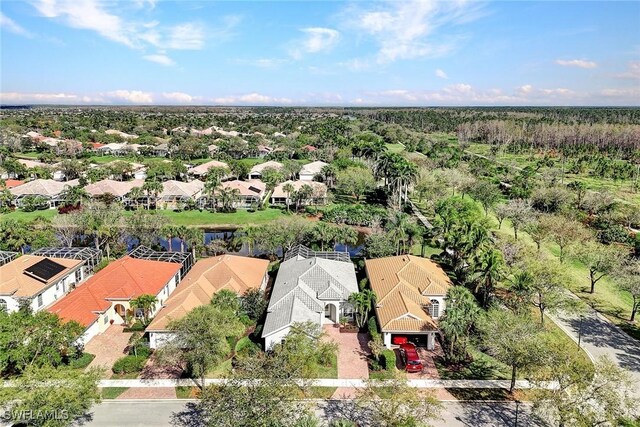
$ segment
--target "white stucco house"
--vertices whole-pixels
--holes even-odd
[[[339,323],[342,317],[353,318],[353,307],[347,300],[351,294],[359,291],[354,266],[347,252],[315,252],[303,246],[298,246],[287,252],[280,266],[272,291],[262,335],[265,342],[265,349],[269,349],[284,339],[294,323],[311,322],[319,325]]]
[[[21,303],[29,305],[34,312],[44,309],[63,297],[77,285],[84,280],[85,274],[82,268],[85,262],[77,259],[62,259],[28,255],[24,255],[0,266],[0,309],[10,312],[18,311]]]
[[[315,176],[320,174],[323,168],[329,164],[321,161],[315,161],[310,163],[303,165],[300,171],[299,176],[300,181],[313,181]]]

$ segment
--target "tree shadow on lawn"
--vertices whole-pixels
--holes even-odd
[[[492,365],[489,360],[482,358],[475,358],[472,360],[463,362],[459,364],[449,364],[441,357],[435,357],[434,360],[439,373],[442,379],[452,380],[469,379],[487,380],[500,379],[504,378],[499,369]]]

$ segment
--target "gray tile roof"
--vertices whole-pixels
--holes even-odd
[[[262,336],[265,337],[287,327],[296,322],[318,321],[325,305],[324,301],[347,300],[352,293],[358,292],[358,288],[354,265],[349,261],[340,261],[316,257],[306,258],[299,255],[288,259],[281,264],[272,292]]]

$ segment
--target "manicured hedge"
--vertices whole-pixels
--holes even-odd
[[[322,209],[323,215],[322,220],[334,223],[363,226],[370,226],[375,223],[378,223],[386,217],[387,213],[386,209],[380,207],[368,205],[358,205],[336,204]]]
[[[236,354],[249,355],[257,353],[260,349],[256,344],[249,339],[249,337],[242,337],[237,343],[235,349]]]
[[[382,358],[384,362],[385,370],[390,371],[395,369],[396,367],[396,356],[394,351],[389,349],[385,349],[382,353]]]
[[[87,367],[95,357],[96,356],[90,353],[83,352],[81,356],[75,359],[72,359],[69,363],[69,367],[73,368],[74,369],[82,369]]]
[[[372,339],[376,340],[375,339],[380,337],[380,334],[378,330],[377,323],[375,316],[371,316],[368,321],[367,326]]]
[[[133,356],[129,355],[121,358],[116,361],[112,367],[112,371],[117,374],[130,373],[140,372],[143,369],[147,359],[146,357],[138,356]]]
[[[151,355],[152,351],[147,345],[141,344],[137,346],[136,345],[135,350],[132,346],[129,350],[129,355],[136,355],[139,357],[147,358]]]

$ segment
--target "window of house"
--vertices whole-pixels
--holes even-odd
[[[106,324],[110,321],[109,320],[108,316],[105,315],[103,323]]]
[[[43,304],[43,298],[41,293],[40,295],[38,295],[37,299],[38,307],[42,306]]]
[[[439,306],[440,304],[438,300],[432,299],[431,302],[429,309],[429,314],[430,312],[431,317],[435,318],[439,317],[439,313],[440,309]]]
[[[346,303],[342,306],[343,312],[343,316],[349,318],[353,318],[353,306],[350,304]]]
[[[8,311],[8,304],[6,300],[2,299],[0,299],[0,311]]]
[[[60,282],[57,282],[55,286],[56,292],[60,291],[59,290],[59,288]]]
[[[81,269],[77,269],[75,273],[75,279],[76,283],[79,283],[82,279],[82,274]]]

